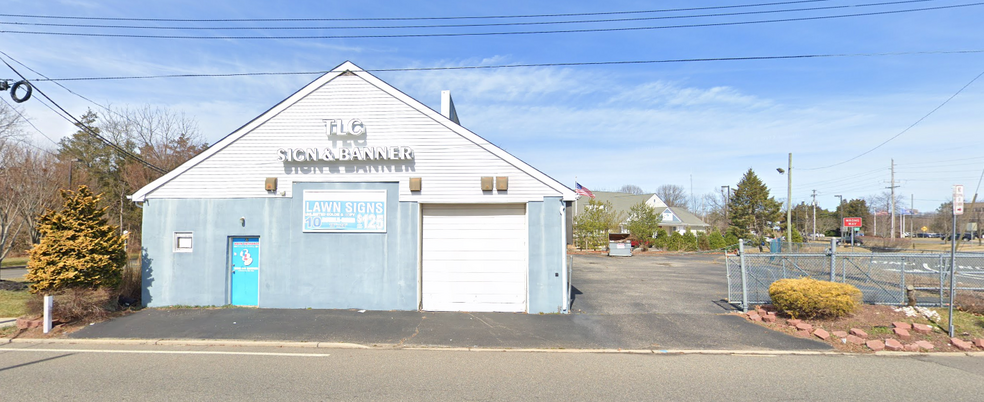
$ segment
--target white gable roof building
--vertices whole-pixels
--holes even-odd
[[[236,305],[283,308],[355,308],[385,310],[567,312],[569,296],[565,262],[568,215],[575,192],[456,123],[457,116],[448,94],[442,94],[444,116],[347,61],[210,147],[206,151],[133,194],[132,200],[143,205],[143,303],[150,306],[185,305]]]

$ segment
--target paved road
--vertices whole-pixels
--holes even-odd
[[[5,280],[22,280],[23,276],[27,274],[27,269],[23,267],[19,267],[15,268],[6,268],[0,269],[0,279]]]
[[[234,308],[204,309],[151,309],[88,327],[71,335],[76,338],[227,339],[343,342],[367,345],[434,346],[494,348],[599,349],[656,349],[825,350],[831,348],[827,344],[778,333],[751,323],[735,315],[728,315],[719,301],[725,293],[723,265],[716,256],[695,256],[611,258],[599,256],[576,256],[573,283],[579,291],[573,304],[574,314],[535,315],[504,313],[464,313],[400,311],[296,310]]]
[[[9,344],[0,346],[0,382],[5,400],[304,400],[568,400],[572,401],[671,400],[783,401],[796,400],[980,400],[984,379],[984,365],[978,357],[781,356],[616,354],[612,353],[477,352],[458,351],[305,349],[279,348],[102,347],[96,350],[86,346]]]

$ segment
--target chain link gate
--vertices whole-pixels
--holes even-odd
[[[772,303],[767,288],[774,282],[781,279],[807,277],[850,284],[862,291],[864,303],[871,304],[905,305],[910,291],[920,306],[945,306],[944,297],[949,290],[950,254],[876,253],[837,253],[835,244],[823,252],[811,253],[775,253],[745,254],[744,244],[740,243],[738,254],[726,254],[726,266],[728,289],[728,302],[745,310],[751,305]],[[984,297],[984,253],[961,253],[956,256],[956,281],[955,292],[973,292]]]

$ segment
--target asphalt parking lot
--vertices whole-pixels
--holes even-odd
[[[92,325],[70,335],[74,338],[202,339],[339,342],[371,346],[577,349],[728,350],[828,350],[828,344],[782,334],[754,324],[735,314],[727,314],[732,308],[722,301],[726,293],[723,255],[684,255],[610,257],[598,255],[575,255],[572,281],[575,291],[571,314],[544,314],[401,311],[327,310],[232,308],[204,308],[148,309],[112,320]]]
[[[733,311],[733,307],[723,302],[727,296],[727,284],[723,256],[716,254],[679,254],[658,256],[642,255],[627,257],[611,257],[596,255],[579,255],[575,257],[572,283],[575,288],[572,311],[576,313],[598,314],[718,314]]]

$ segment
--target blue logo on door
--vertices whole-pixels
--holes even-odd
[[[232,239],[230,261],[231,259],[231,304],[243,306],[258,306],[258,281],[260,248],[259,237],[237,237]]]

